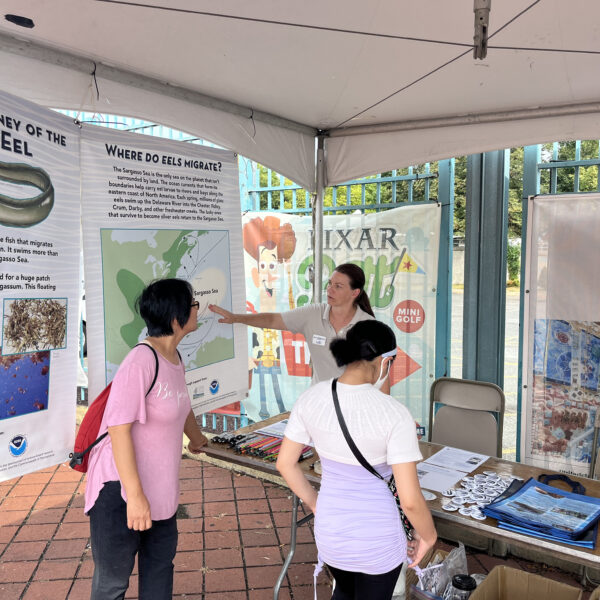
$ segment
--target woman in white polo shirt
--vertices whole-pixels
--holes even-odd
[[[332,339],[345,337],[347,330],[357,322],[375,318],[367,295],[364,290],[365,278],[363,270],[355,264],[346,263],[336,267],[327,285],[327,302],[307,305],[287,312],[276,313],[235,314],[215,305],[209,305],[209,309],[221,316],[219,323],[240,323],[254,327],[278,330],[288,330],[294,333],[302,333],[307,342],[311,356],[313,373],[312,384],[341,375],[342,371],[337,365],[329,349]]]

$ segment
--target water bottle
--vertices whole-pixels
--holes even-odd
[[[451,588],[450,600],[464,600],[468,599],[472,592],[476,587],[476,583],[475,579],[467,574],[458,574],[453,576]]]

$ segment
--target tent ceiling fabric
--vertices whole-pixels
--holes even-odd
[[[4,90],[49,106],[136,116],[170,125],[233,149],[279,171],[311,190],[315,187],[314,132],[331,131],[333,137],[326,139],[327,183],[339,183],[350,178],[430,160],[555,139],[600,138],[600,80],[597,76],[600,54],[543,52],[532,48],[600,51],[600,4],[595,0],[540,0],[497,0],[491,4],[489,52],[485,61],[472,59],[473,1],[432,0],[422,1],[307,0],[300,2],[261,0],[214,3],[207,0],[157,0],[122,2],[83,0],[4,0],[2,14],[13,13],[34,19],[35,28],[27,31],[4,20],[0,21],[0,83]],[[100,99],[90,93],[92,61],[96,61]],[[463,44],[455,45],[392,38],[381,35],[422,38]],[[396,129],[370,132],[367,128],[384,124],[400,124]],[[247,18],[243,20],[200,14],[200,10]],[[538,108],[562,107],[556,114],[537,115]],[[207,98],[225,101],[228,105],[206,102]],[[526,50],[502,49],[494,46],[530,48]]]

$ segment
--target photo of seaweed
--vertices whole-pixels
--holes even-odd
[[[0,356],[0,420],[6,419],[48,409],[49,372],[50,366],[50,351],[45,351],[20,355]]]
[[[63,298],[58,299],[41,298],[23,298],[19,299],[4,299],[3,336],[2,340],[3,350],[2,355],[7,355],[63,348],[65,346],[66,332],[67,300]]]

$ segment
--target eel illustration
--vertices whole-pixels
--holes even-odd
[[[21,199],[10,197],[0,192],[0,225],[15,227],[28,227],[38,224],[48,216],[54,205],[54,189],[50,177],[43,169],[22,163],[7,163],[0,161],[0,180],[19,185],[30,185],[39,189],[41,193],[33,197]]]

